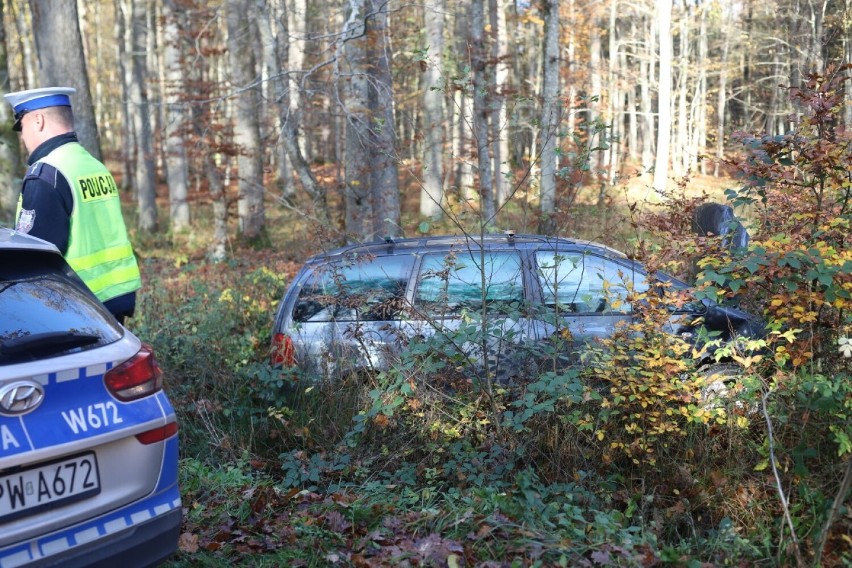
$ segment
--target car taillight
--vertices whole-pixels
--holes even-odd
[[[291,367],[295,365],[295,354],[292,339],[288,336],[282,333],[278,333],[273,336],[271,352],[271,364],[274,366],[279,366]]]
[[[135,356],[107,372],[104,376],[104,381],[109,392],[119,400],[126,402],[138,399],[152,394],[162,389],[162,371],[150,347],[144,344]]]
[[[172,422],[161,427],[138,434],[135,436],[141,443],[147,445],[162,441],[176,434],[178,430],[177,422]]]

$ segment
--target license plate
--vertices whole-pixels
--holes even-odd
[[[73,501],[87,498],[100,492],[100,483],[96,457],[94,453],[87,453],[70,458],[5,474],[0,475],[0,522],[32,514]]]

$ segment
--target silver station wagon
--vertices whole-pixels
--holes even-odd
[[[535,363],[529,348],[557,335],[571,337],[562,347],[569,352],[597,337],[609,337],[618,323],[634,318],[632,296],[668,282],[668,286],[683,290],[688,285],[664,274],[655,274],[652,282],[643,267],[616,250],[596,243],[562,238],[507,233],[476,238],[450,236],[414,238],[351,245],[310,258],[295,278],[281,302],[275,317],[272,344],[272,364],[298,367],[314,378],[332,378],[356,372],[385,370],[393,363],[401,347],[413,338],[453,337],[466,360],[475,364],[487,359],[497,380],[525,374]],[[671,332],[687,337],[697,336],[699,325],[725,338],[759,333],[760,321],[743,311],[706,302],[690,302],[672,311]],[[472,321],[486,322],[487,341],[459,339],[458,332]]]
[[[117,322],[77,276],[52,244],[0,227],[0,568],[23,566],[150,566],[162,561],[176,550],[182,516],[178,482],[178,446],[176,414],[162,389],[162,373],[151,350]]]

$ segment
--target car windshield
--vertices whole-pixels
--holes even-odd
[[[114,342],[122,336],[123,331],[106,310],[71,271],[60,257],[53,253],[37,253],[30,251],[4,251],[0,263],[0,365],[24,362],[84,350]]]

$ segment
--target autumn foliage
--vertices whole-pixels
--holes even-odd
[[[694,282],[694,294],[658,288],[628,294],[636,318],[585,353],[580,368],[557,365],[571,338],[566,329],[541,349],[554,366],[531,366],[529,375],[504,384],[466,368],[439,344],[413,341],[390,372],[335,383],[310,381],[296,372],[272,369],[265,364],[269,312],[295,266],[250,271],[251,258],[232,267],[241,280],[212,285],[228,271],[205,273],[205,267],[171,266],[158,291],[146,297],[138,334],[151,338],[175,378],[172,389],[182,420],[184,502],[188,512],[180,562],[191,564],[242,562],[259,565],[261,555],[272,564],[385,566],[400,563],[435,566],[572,565],[604,566],[707,565],[842,565],[851,561],[849,492],[852,481],[852,359],[843,351],[852,332],[852,226],[850,133],[839,125],[841,73],[824,76],[814,76],[789,93],[800,110],[790,133],[780,136],[738,133],[744,153],[726,163],[739,180],[727,199],[752,236],[746,248],[731,248],[724,237],[694,234],[690,216],[703,199],[672,194],[649,216],[632,209],[639,255],[646,266]],[[703,298],[739,307],[762,318],[766,333],[748,338],[707,336],[696,342],[669,332],[671,308]],[[707,398],[716,377],[708,368],[730,370],[723,400]],[[460,331],[468,342],[489,324],[472,318]]]

